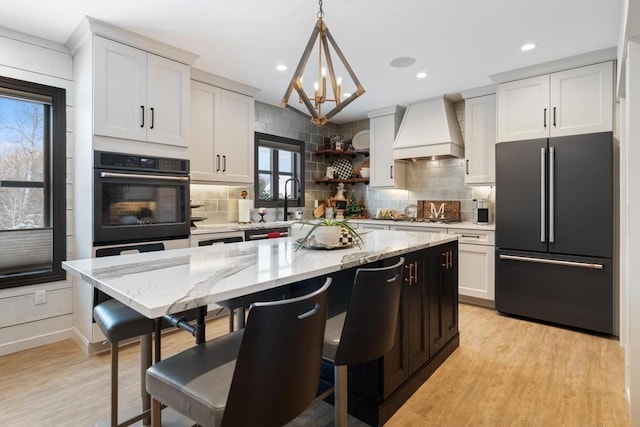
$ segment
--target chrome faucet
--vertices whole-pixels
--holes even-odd
[[[283,216],[284,216],[283,220],[288,222],[288,196],[286,191],[287,187],[287,185],[290,181],[294,181],[294,184],[298,186],[294,187],[296,188],[298,195],[298,200],[299,202],[300,190],[300,181],[296,178],[291,178],[287,180],[286,179],[284,186],[284,201],[283,206],[284,212]]]

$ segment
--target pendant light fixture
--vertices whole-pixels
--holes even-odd
[[[319,9],[315,26],[305,49],[285,94],[281,105],[286,108],[292,93],[295,89],[299,96],[299,102],[304,103],[311,116],[311,121],[318,126],[322,126],[358,97],[366,93],[331,34],[324,21],[323,2],[319,0]],[[318,74],[313,86],[313,97],[308,96],[303,87],[303,74],[316,43],[318,43]],[[336,76],[331,50],[334,51],[356,88],[351,94],[344,94],[345,100],[342,100],[342,76]],[[325,102],[330,102],[334,104],[333,108],[327,113],[323,115],[322,109]],[[327,76],[329,80],[329,88],[333,97],[327,95]]]

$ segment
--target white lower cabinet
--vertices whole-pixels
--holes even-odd
[[[494,231],[490,230],[458,229],[448,229],[448,233],[457,235],[459,238],[459,274],[458,281],[459,295],[486,300],[492,302],[495,300],[495,248]]]

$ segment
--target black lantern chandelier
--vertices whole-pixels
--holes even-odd
[[[348,105],[365,92],[363,88],[331,34],[323,20],[324,14],[322,6],[322,0],[319,0],[319,10],[317,14],[317,20],[311,36],[285,94],[281,106],[286,107],[293,90],[297,91],[300,103],[304,103],[311,116],[311,121],[321,127]],[[308,96],[303,87],[303,75],[309,59],[317,41],[319,43],[318,54],[318,79],[314,82],[313,97]],[[346,99],[342,102],[342,77],[336,77],[331,49],[333,50],[356,87],[355,91],[350,93],[348,97],[344,94]],[[322,109],[325,102],[334,103],[334,107],[327,113],[323,115]],[[329,80],[329,88],[333,97],[327,96],[327,76]]]

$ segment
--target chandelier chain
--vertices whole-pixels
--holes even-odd
[[[322,0],[319,0],[319,10],[317,14],[317,18],[319,19],[323,19],[324,15],[323,7],[323,3]]]

